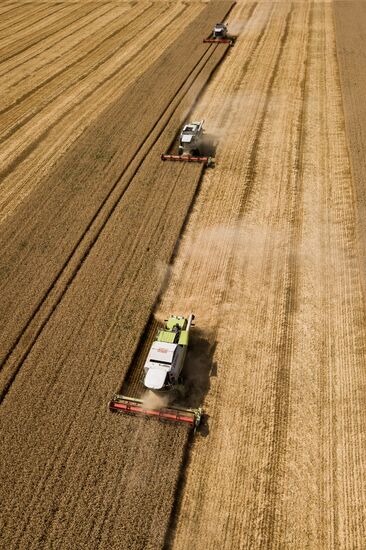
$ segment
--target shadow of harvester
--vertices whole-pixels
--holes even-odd
[[[216,154],[216,150],[218,145],[218,138],[214,135],[209,133],[205,133],[203,137],[200,153],[202,156],[206,156],[215,158]]]
[[[182,373],[184,378],[185,390],[184,407],[195,408],[202,407],[204,403],[205,397],[210,388],[210,377],[216,376],[217,366],[213,359],[216,346],[216,342],[214,338],[196,328],[190,333],[190,340],[185,363]],[[203,414],[199,430],[202,435],[208,435],[208,416]]]
[[[193,150],[191,154],[200,156],[205,157],[215,157],[218,143],[218,139],[215,135],[208,133],[204,133],[203,136],[199,151],[193,152]],[[179,152],[179,142],[180,134],[178,134],[166,153],[177,155]]]

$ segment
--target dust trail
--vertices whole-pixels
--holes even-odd
[[[214,149],[219,148],[220,152],[219,157],[219,162],[222,163],[224,155],[230,158],[232,149],[235,148],[238,141],[243,139],[243,129],[235,124],[234,120],[235,116],[242,116],[243,112],[249,113],[258,107],[258,105],[264,105],[266,101],[266,94],[261,91],[248,89],[244,89],[239,85],[233,92],[220,93],[218,90],[209,90],[205,92],[191,114],[190,120],[204,120],[204,127],[205,133],[208,138],[214,145]],[[271,114],[280,113],[284,103],[288,102],[289,98],[286,94],[272,92]]]
[[[258,32],[258,30],[261,26],[261,22],[257,20],[249,21],[246,19],[236,18],[227,22],[226,22],[228,29],[228,34],[234,36],[238,37],[246,32],[253,31]]]
[[[172,271],[172,264],[159,259],[155,261],[155,268],[156,272],[161,280],[165,280],[170,278]],[[179,237],[178,239],[178,243],[180,241]]]
[[[324,242],[324,232],[321,224],[317,223],[317,230],[311,240],[301,240],[295,248],[289,246],[288,237],[289,226],[277,222],[271,228],[258,223],[239,222],[228,224],[216,224],[194,232],[188,231],[181,237],[178,253],[172,265],[165,266],[166,278],[161,300],[155,313],[156,318],[162,321],[167,314],[182,311],[193,311],[197,318],[197,326],[210,330],[215,322],[215,312],[229,309],[234,315],[240,301],[232,299],[227,286],[239,277],[244,281],[248,278],[262,280],[262,273],[268,250],[271,250],[272,263],[282,270],[289,261],[305,263],[315,271],[320,263],[324,270],[333,272],[335,276],[342,276],[341,269],[344,252],[341,247],[332,246],[332,250],[329,249],[328,242]],[[235,273],[228,273],[223,268],[229,261],[237,266]],[[185,273],[192,273],[190,279],[181,284]],[[263,280],[263,292],[265,292],[267,283]],[[234,279],[229,284],[227,277]],[[241,285],[245,294],[245,285]],[[201,284],[204,277],[205,283]]]

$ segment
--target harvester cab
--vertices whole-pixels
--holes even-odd
[[[144,365],[144,375],[143,384],[145,388],[159,396],[169,396],[171,402],[179,394],[183,384],[182,372],[189,342],[189,333],[195,316],[191,313],[188,318],[172,315],[166,320],[163,328],[159,329],[150,349]],[[193,409],[173,405],[156,408],[146,407],[142,399],[121,395],[114,395],[109,404],[110,411],[155,418],[163,421],[183,424],[195,430],[201,422],[202,408]]]
[[[228,28],[226,24],[224,23],[217,23],[214,28],[213,31],[213,37],[216,38],[224,38],[226,37],[228,32]]]
[[[203,163],[210,167],[214,164],[214,160],[211,156],[203,155],[204,141],[204,130],[203,126],[204,120],[193,122],[184,125],[179,136],[179,141],[178,154],[162,154],[161,157],[162,160]]]

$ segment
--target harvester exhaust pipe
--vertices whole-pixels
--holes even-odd
[[[185,330],[189,331],[192,325],[193,321],[195,317],[194,314],[191,313],[188,318],[187,327],[187,329]]]

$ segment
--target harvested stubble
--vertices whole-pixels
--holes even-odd
[[[90,50],[102,40],[108,36],[106,25],[110,25],[113,20],[118,20],[121,14],[128,11],[131,18],[137,11],[128,10],[128,5],[122,5],[117,9],[104,4],[88,10],[82,15],[76,12],[74,21],[51,35],[34,46],[15,56],[0,66],[1,81],[4,85],[3,96],[7,100],[7,104],[11,104],[10,98],[21,97],[25,91],[31,91],[33,86],[45,82],[50,76],[50,70],[52,66],[52,75],[58,72],[59,67],[66,67],[85,52],[85,47],[90,43]],[[48,73],[44,74],[44,67],[48,67]],[[126,23],[126,20],[120,20],[120,24]],[[142,2],[142,7],[149,7]],[[112,32],[117,28],[112,26]],[[125,32],[129,31],[129,25]]]
[[[366,143],[366,104],[363,98],[366,80],[366,72],[363,60],[366,44],[366,38],[364,32],[364,27],[366,19],[366,3],[358,1],[337,1],[334,6],[336,29],[336,42],[342,88],[343,105],[349,145],[351,165],[357,199],[359,243],[363,250],[362,256],[363,260],[362,268],[364,275],[363,285],[366,293],[366,204],[365,191],[366,157],[364,144]]]
[[[157,316],[173,307],[188,305],[215,335],[217,376],[211,378],[211,387],[204,407],[209,416],[209,438],[195,438],[172,544],[174,549],[205,548],[362,548],[365,540],[365,460],[366,440],[364,398],[365,376],[365,300],[362,290],[364,251],[364,236],[357,238],[358,206],[351,179],[335,45],[332,3],[288,3],[258,4],[252,17],[255,52],[250,37],[245,35],[235,44],[237,59],[250,59],[242,76],[235,69],[236,63],[230,58],[219,70],[194,114],[199,117],[204,108],[207,124],[228,107],[225,138],[216,155],[220,161],[215,171],[204,176],[200,194],[180,248],[172,279]],[[351,3],[346,3],[340,17],[340,27],[350,34],[345,49],[360,59],[363,40],[353,32]],[[346,81],[357,82],[356,70],[364,78],[358,67]],[[361,21],[365,12],[360,4],[355,16]]]
[[[52,62],[52,72],[50,76],[50,65],[41,70],[34,76],[20,81],[20,86],[12,86],[10,90],[2,100],[2,108],[0,112],[2,123],[0,138],[4,141],[20,128],[24,129],[25,123],[32,119],[33,125],[37,123],[43,110],[57,98],[62,97],[69,88],[79,81],[83,80],[114,56],[138,34],[143,30],[145,23],[140,18],[144,8],[143,3],[133,15],[123,9],[116,13],[113,21],[103,26],[96,37],[88,37],[67,55],[57,63]],[[163,6],[159,5],[150,7],[149,17],[153,21],[164,13]],[[75,21],[79,20],[79,13]]]
[[[79,17],[88,10],[84,6],[62,6],[55,9],[55,7],[49,7],[44,18],[45,25],[42,24],[42,18],[40,22],[35,21],[35,29],[32,33],[28,31],[33,28],[25,23],[24,32],[24,36],[17,37],[16,28],[14,28],[14,35],[11,33],[9,38],[2,40],[0,44],[4,49],[2,53],[1,62],[3,63],[36,44],[61,28],[65,27],[73,21],[76,13]],[[53,15],[47,16],[47,12],[57,12]]]
[[[163,279],[161,266],[168,263],[200,177],[202,166],[160,163],[159,154],[169,143],[185,111],[190,105],[190,98],[178,95],[176,110],[166,131],[155,144],[110,216],[98,238],[28,356],[3,403],[1,414],[13,421],[5,428],[2,448],[8,459],[2,461],[2,497],[5,523],[3,535],[9,547],[58,546],[74,548],[75,539],[80,546],[119,547],[123,539],[126,548],[158,548],[164,539],[187,435],[185,428],[110,415],[106,405],[110,396],[120,385]],[[64,235],[60,257],[68,253],[82,230],[80,204],[87,210],[86,201],[90,201],[89,217],[107,194],[108,188],[128,163],[151,128],[158,131],[149,146],[153,145],[168,121],[160,121],[163,99],[169,101],[190,72],[187,60],[175,72],[176,90],[166,94],[166,83],[171,85],[172,63],[182,55],[176,43],[156,67],[135,85],[134,90],[105,114],[103,127],[95,127],[60,165],[46,194],[46,184],[40,188],[37,201],[34,194],[28,204],[41,206],[38,223],[44,223],[51,213],[56,224],[50,224],[47,236],[34,223],[29,242],[35,255],[37,248],[44,258],[44,268],[52,268],[44,250],[53,234],[54,247],[60,246],[60,228]],[[198,90],[223,54],[222,50],[207,50],[202,65],[197,66]],[[194,32],[205,33],[206,27],[227,11],[229,5],[220,3],[212,6],[192,27]],[[146,82],[150,82],[153,75],[163,80],[156,96],[150,95],[152,115],[147,113]],[[129,133],[120,137],[117,116],[123,112],[129,119]],[[21,270],[26,275],[30,259],[25,253]],[[18,210],[31,223],[31,208]],[[13,226],[12,236],[19,239],[14,218],[6,227]],[[100,149],[105,157],[96,160],[93,153]],[[42,278],[33,274],[34,289]],[[103,145],[108,136],[112,138],[107,151]],[[142,96],[146,119],[141,117]],[[125,109],[126,103],[135,111],[129,114]],[[47,203],[42,206],[38,203],[42,196]],[[66,200],[70,206],[68,214],[65,209]],[[134,125],[139,111],[139,126]],[[32,300],[30,287],[27,300]]]

